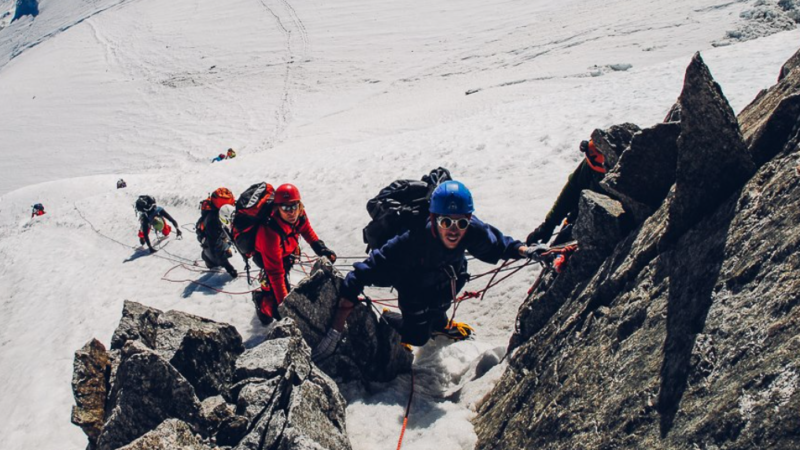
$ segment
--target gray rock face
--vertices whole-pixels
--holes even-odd
[[[120,448],[119,450],[211,450],[212,448],[198,439],[186,423],[176,419],[168,419],[163,422],[154,430],[149,432],[128,445]]]
[[[615,125],[607,129],[597,129],[592,132],[591,137],[597,149],[601,151],[606,159],[605,164],[607,168],[613,168],[617,163],[619,158],[630,143],[635,133],[639,132],[640,128],[636,125],[631,123],[624,123],[626,124]]]
[[[679,123],[664,123],[644,130],[634,135],[629,147],[622,154],[616,166],[606,174],[601,184],[606,191],[621,201],[626,211],[630,212],[637,223],[641,223],[659,207],[675,182],[677,158],[677,140],[681,129]]]
[[[105,416],[105,402],[108,390],[111,364],[105,348],[99,341],[93,339],[75,353],[74,368],[72,386],[77,405],[73,407],[71,422],[83,429],[89,439],[89,448],[94,448],[102,428]]]
[[[720,87],[713,79],[698,52],[693,58],[686,72],[684,87],[679,100],[682,106],[681,133],[677,142],[678,149],[674,195],[670,208],[670,227],[672,235],[679,235],[713,209],[753,174],[755,167],[740,132],[737,120]]]
[[[282,330],[276,333],[284,337],[266,341],[256,347],[245,352],[237,363],[236,378],[241,381],[231,390],[237,394],[237,413],[251,421],[251,426],[247,434],[235,448],[239,450],[314,448],[349,449],[350,445],[346,432],[344,412],[346,405],[334,382],[311,363],[309,348],[298,331],[288,330],[295,325],[291,319],[285,318],[280,325]],[[269,357],[277,352],[281,357]]]
[[[139,340],[151,349],[156,349],[157,324],[161,311],[147,307],[139,303],[133,302],[126,300],[123,307],[122,317],[119,324],[112,337],[110,350],[121,350],[128,340]]]
[[[522,341],[510,358],[507,371],[479,409],[475,424],[479,440],[476,449],[515,449],[519,448],[582,449],[634,448],[706,449],[800,448],[800,395],[800,345],[795,328],[800,321],[800,227],[800,179],[795,172],[800,134],[795,133],[777,147],[781,149],[751,177],[714,203],[707,197],[707,211],[676,236],[667,224],[674,202],[683,201],[671,193],[657,211],[617,244],[587,280],[570,286],[558,285],[575,266],[580,250],[552,286],[564,296],[561,306]],[[763,117],[766,124],[780,102],[763,102],[763,97],[739,117]],[[685,115],[694,116],[686,136],[699,130],[698,105],[681,97]],[[705,139],[731,139],[730,128],[716,128]],[[743,133],[753,135],[751,122],[742,121]],[[525,302],[548,300],[549,291]],[[709,96],[705,112],[717,102]],[[717,120],[710,112],[708,122]]]
[[[588,190],[584,190],[579,201],[579,214],[574,226],[573,237],[578,241],[581,248],[585,250],[597,251],[607,255],[621,239],[628,233],[623,221],[625,212],[621,203],[606,196]]]
[[[222,324],[180,312],[170,311],[159,316],[156,345],[158,350],[194,387],[197,395],[201,399],[217,395],[222,395],[229,399],[228,385],[231,381],[236,360],[244,350],[241,337],[233,326],[226,324]]]
[[[320,368],[330,376],[341,380],[386,381],[392,379],[399,373],[410,371],[412,358],[410,354],[401,348],[399,335],[387,325],[378,321],[367,305],[359,303],[348,318],[343,338],[335,355],[320,364]],[[324,258],[312,270],[310,277],[300,282],[287,297],[281,307],[281,314],[294,320],[303,337],[310,347],[316,346],[324,336],[333,319],[339,303],[338,289],[344,277]]]
[[[798,67],[800,67],[800,49],[781,67],[779,74],[778,81],[780,82],[789,75],[791,71],[792,71]]]
[[[111,450],[127,444],[151,430],[167,418],[178,418],[188,423],[196,429],[200,429],[201,422],[200,403],[190,383],[159,354],[148,348],[139,341],[129,341],[122,350],[122,358],[113,387],[108,400],[109,414],[98,440],[98,449],[103,450]]]
[[[800,86],[800,71],[796,70],[785,77],[777,84],[758,97],[740,113],[739,120],[745,142],[749,147],[753,159],[759,167],[783,150],[786,143],[797,131],[799,113],[798,109]]]

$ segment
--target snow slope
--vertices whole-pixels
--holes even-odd
[[[2,449],[74,449],[86,447],[83,433],[70,423],[72,353],[93,336],[108,342],[126,298],[162,309],[177,309],[234,324],[250,343],[265,332],[254,317],[249,296],[220,294],[188,284],[163,282],[160,276],[179,263],[199,259],[199,248],[190,232],[152,256],[136,251],[134,200],[141,193],[151,194],[183,224],[194,224],[200,199],[223,184],[238,193],[255,181],[298,184],[317,233],[342,256],[362,256],[361,231],[368,218],[363,204],[393,178],[416,178],[441,164],[472,188],[479,216],[520,239],[540,222],[579,157],[576,144],[594,129],[628,121],[647,126],[659,121],[680,92],[684,67],[699,49],[737,112],[775,80],[779,66],[797,49],[800,33],[793,31],[716,49],[710,44],[738,25],[747,2],[697,1],[506,1],[498,3],[446,0],[440,2],[231,0],[223,5],[208,0],[40,1],[40,16],[17,21],[0,31],[0,194],[0,432]],[[532,268],[491,291],[482,302],[465,302],[458,317],[477,326],[477,340],[450,345],[439,343],[417,350],[415,399],[404,448],[473,448],[472,407],[490,388],[502,366],[475,380],[470,380],[483,353],[501,353],[510,334],[516,311],[535,272]],[[394,448],[410,386],[408,376],[368,392],[346,385],[350,438],[357,449]],[[229,291],[247,291],[245,281],[175,269],[174,279],[200,279]],[[238,149],[237,159],[211,165],[210,158],[230,146]],[[42,201],[49,214],[30,222],[29,207]],[[126,178],[128,189],[114,189],[118,177]],[[629,65],[627,71],[614,71],[609,65]]]

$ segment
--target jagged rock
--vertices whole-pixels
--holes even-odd
[[[164,419],[177,418],[186,422],[195,429],[199,430],[202,420],[200,410],[200,403],[191,384],[159,354],[147,347],[139,341],[128,341],[122,351],[119,369],[108,400],[108,416],[98,440],[98,450],[112,450],[127,444],[158,426]]]
[[[207,398],[201,402],[200,410],[200,414],[203,422],[210,435],[216,434],[222,423],[226,422],[235,416],[235,407],[227,403],[221,395]]]
[[[156,349],[157,324],[161,311],[143,305],[132,301],[125,300],[122,313],[122,317],[119,324],[112,337],[110,349],[115,350],[122,349],[126,342],[130,340],[140,340],[148,347],[152,349]]]
[[[609,254],[614,247],[628,232],[624,220],[625,212],[621,203],[606,196],[589,190],[583,190],[579,202],[579,214],[574,226],[573,235],[583,250],[597,251],[603,255]]]
[[[399,346],[400,336],[391,328],[378,320],[366,304],[358,304],[348,318],[343,338],[334,356],[319,364],[320,368],[330,376],[343,380],[386,381],[392,379],[399,373],[410,371],[412,356]],[[311,275],[299,283],[287,297],[281,306],[281,315],[293,318],[308,345],[313,348],[321,341],[332,321],[339,303],[338,288],[344,277],[325,259],[321,259],[312,270]]]
[[[574,267],[575,258],[553,284],[565,296],[559,309],[508,358],[508,370],[479,408],[475,426],[478,437],[477,449],[546,448],[555,450],[625,448],[715,449],[800,448],[800,345],[796,330],[800,320],[800,216],[800,181],[793,169],[799,155],[800,132],[779,145],[779,153],[764,164],[744,186],[735,189],[676,237],[668,232],[671,196],[657,211],[616,246],[587,282],[558,287],[559,281]],[[708,129],[709,141],[728,131]],[[697,107],[684,104],[684,112],[698,116]]]
[[[72,423],[79,426],[89,438],[89,449],[94,448],[102,428],[105,416],[105,404],[108,391],[110,371],[110,362],[108,354],[103,344],[94,338],[75,353],[72,384],[73,392],[76,403],[72,410]]]
[[[250,422],[244,417],[236,415],[224,421],[220,424],[219,429],[215,437],[217,444],[223,446],[232,446],[237,444],[245,437]]]
[[[344,415],[346,405],[334,382],[311,363],[310,350],[298,331],[289,330],[295,325],[291,319],[285,318],[277,335],[285,336],[272,341],[268,340],[244,353],[237,364],[236,379],[241,380],[231,391],[237,394],[237,413],[251,421],[249,432],[236,446],[237,450],[325,448],[350,449],[350,444],[346,433]]]
[[[705,215],[712,211],[735,190],[743,185],[754,172],[755,168],[741,135],[737,120],[720,87],[713,79],[701,56],[696,53],[687,69],[684,85],[679,101],[682,107],[681,133],[678,139],[678,150],[674,194],[670,206],[669,225],[671,236],[678,236]]]
[[[779,73],[778,82],[782,81],[785,78],[795,69],[800,66],[800,50],[799,50],[788,60],[787,60],[781,68]]]
[[[738,118],[745,141],[756,164],[760,166],[780,152],[788,139],[796,133],[800,116],[800,71],[795,70],[781,79],[781,81],[760,95],[739,114]],[[799,52],[785,64],[791,67],[797,63],[792,60],[798,57]]]
[[[520,307],[516,321],[515,330],[508,347],[509,353],[545,327],[575,289],[585,285],[613,248],[625,235],[627,227],[622,207],[620,203],[606,196],[587,190],[583,190],[579,204],[579,212],[573,235],[579,242],[579,249],[570,257],[566,267],[561,274],[549,273],[539,274],[542,279],[537,288],[531,292]]]
[[[663,118],[663,123],[680,122],[681,118],[681,106],[679,102],[675,102],[667,113],[664,119]]]
[[[623,152],[630,144],[634,134],[641,130],[637,125],[630,123],[623,123],[625,124],[615,125],[605,130],[599,129],[595,129],[591,135],[593,141],[598,150],[602,152],[606,159],[605,166],[608,168],[612,168],[616,165],[619,158]]]
[[[197,396],[201,399],[220,394],[229,399],[228,387],[231,381],[236,360],[244,351],[241,337],[232,325],[222,324],[183,313],[171,311],[161,315],[159,319],[159,329],[157,341],[157,350],[166,357],[171,354],[170,363],[194,386]],[[177,342],[178,347],[172,350]]]
[[[176,419],[168,419],[161,423],[156,429],[151,431],[127,445],[118,450],[211,450],[212,448],[204,443],[193,433],[191,429],[186,423]]]
[[[641,223],[659,207],[675,182],[677,157],[677,140],[681,129],[679,123],[664,123],[644,130],[634,135],[628,149],[623,152],[616,166],[608,172],[601,182],[601,186],[610,194],[621,201],[626,211],[630,212],[637,223]]]

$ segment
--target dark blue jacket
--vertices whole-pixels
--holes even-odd
[[[480,260],[494,265],[501,259],[521,259],[518,250],[522,243],[504,235],[496,228],[472,216],[469,228],[456,249],[448,250],[432,232],[432,224],[429,220],[424,230],[408,231],[390,240],[382,247],[371,252],[367,259],[354,265],[354,270],[348,274],[343,283],[340,294],[345,298],[355,302],[365,286],[393,287],[400,291],[412,291],[416,292],[450,290],[450,273],[455,273],[459,280],[459,288],[466,281],[467,263],[465,256],[466,251]]]

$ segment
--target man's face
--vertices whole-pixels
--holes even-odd
[[[446,248],[451,250],[457,247],[465,235],[469,226],[470,216],[462,214],[458,215],[437,216],[434,224],[438,229],[438,235],[441,242]]]

